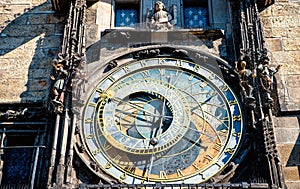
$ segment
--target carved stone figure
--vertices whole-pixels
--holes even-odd
[[[162,1],[157,1],[154,6],[154,12],[151,18],[150,23],[150,27],[151,29],[160,30],[165,30],[172,29],[173,27],[173,25],[169,22],[172,18],[172,17],[167,11],[165,6]]]
[[[73,70],[72,80],[72,84],[73,90],[72,99],[74,104],[72,105],[76,106],[79,105],[83,105],[83,101],[81,97],[82,95],[85,91],[85,83],[87,82],[86,77],[86,72],[84,71],[84,67],[86,62],[84,59],[78,66],[78,67]]]
[[[274,74],[276,74],[281,67],[283,65],[279,65],[274,69],[275,68],[270,68],[269,63],[269,58],[265,57],[262,60],[261,64],[259,64],[258,69],[260,78],[259,79],[260,84],[260,88],[262,92],[262,97],[264,102],[268,104],[274,103],[273,102],[273,100],[270,95],[273,89],[273,78]]]
[[[63,64],[59,63],[55,58],[53,61],[54,74],[50,76],[50,79],[55,81],[54,85],[52,90],[54,98],[53,97],[53,102],[55,102],[61,104],[62,104],[63,100],[63,90],[66,77],[67,79],[68,73],[64,68]]]

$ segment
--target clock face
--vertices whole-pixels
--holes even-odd
[[[229,162],[237,150],[242,136],[243,122],[239,102],[228,85],[219,77],[208,69],[190,61],[168,58],[150,58],[121,65],[106,77],[101,80],[90,96],[85,108],[82,126],[82,131],[86,146],[90,155],[105,172],[124,183],[132,184],[161,182],[166,183],[202,183],[223,169]]]

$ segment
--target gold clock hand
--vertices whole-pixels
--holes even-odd
[[[164,98],[162,106],[162,110],[161,115],[162,116],[160,120],[160,124],[158,128],[158,132],[155,135],[150,141],[150,144],[153,145],[152,153],[151,155],[150,164],[149,166],[147,178],[149,182],[150,175],[152,170],[154,158],[154,147],[158,142],[157,136],[160,136],[162,131],[163,122],[165,117],[165,112],[166,98]],[[170,83],[171,77],[169,76],[167,77],[168,81],[168,85]],[[169,91],[166,91],[166,95],[167,97],[167,92]]]
[[[145,114],[137,114],[135,115],[140,115],[152,117],[159,117],[162,118],[160,117],[168,118],[172,118],[172,116],[165,116],[154,114],[149,114],[143,113]],[[132,115],[132,113],[131,112],[127,112],[119,109],[116,109],[117,112],[120,112],[126,115]],[[134,108],[136,108],[135,106]],[[140,108],[139,110],[141,110]]]
[[[155,114],[147,110],[142,107],[132,103],[125,101],[124,101],[121,99],[117,97],[110,98],[112,101],[121,102],[122,102],[132,107],[147,113],[150,115],[155,116],[161,116],[156,114]]]
[[[149,168],[148,167],[147,179],[149,182],[150,175],[152,170],[154,158],[154,147],[153,147],[151,156]]]

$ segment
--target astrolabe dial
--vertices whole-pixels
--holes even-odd
[[[166,183],[202,183],[224,169],[237,151],[240,143],[243,129],[243,121],[238,100],[226,82],[210,70],[196,63],[178,59],[168,58],[151,58],[123,64],[100,80],[97,86],[91,94],[85,108],[82,129],[86,147],[94,161],[107,173],[124,183],[132,184],[161,182]]]

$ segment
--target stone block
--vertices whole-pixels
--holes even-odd
[[[59,45],[60,44],[62,43],[62,36],[48,36],[50,37],[45,37],[43,41],[43,48],[57,48]]]
[[[271,10],[272,8],[272,16],[284,16],[291,15],[295,16],[299,15],[299,5],[298,5],[294,3],[278,2],[277,2],[272,6]]]
[[[92,24],[92,23],[96,23],[97,17],[97,9],[94,7],[90,7],[92,8],[87,9],[86,20],[86,22]]]
[[[297,14],[293,15],[287,14],[289,15],[291,15],[286,18],[286,27],[295,28],[293,27],[300,26],[300,18],[299,13]]]
[[[273,16],[272,15],[272,9],[271,8],[269,9],[264,9],[264,10],[260,12],[260,18],[269,17]]]
[[[288,52],[282,51],[276,51],[272,52],[271,60],[272,62],[274,61],[283,64],[288,65],[292,65],[289,67],[293,68],[291,70],[286,70],[289,71],[289,74],[297,73],[298,75],[299,71],[296,69],[295,69],[294,65],[297,66],[297,62],[299,62],[300,60],[300,53],[297,51],[286,51]],[[286,68],[288,69],[288,67]]]
[[[64,16],[58,16],[54,15],[54,11],[52,14],[47,13],[39,14],[33,14],[33,13],[28,16],[28,20],[27,24],[31,25],[32,24],[38,24],[42,25],[47,24],[55,24],[64,22],[66,19],[66,17]]]
[[[270,20],[271,27],[281,27],[286,26],[286,18],[287,20],[286,16],[277,16],[275,17],[271,17]]]
[[[267,29],[272,28],[271,17],[264,17],[260,19],[261,21],[261,23],[264,29]]]
[[[300,174],[299,169],[300,171],[300,165],[298,166],[292,166],[288,167],[290,166],[283,167],[283,172],[285,181],[287,181],[300,180]]]
[[[64,31],[65,25],[61,23],[57,23],[59,24],[55,24],[55,35],[63,35],[64,33]]]
[[[112,5],[109,3],[103,2],[99,2],[97,3],[98,7],[97,12],[97,17],[96,24],[98,24],[101,31],[107,28],[112,28],[110,27],[114,26],[114,20],[115,18],[113,17],[114,13],[112,9]],[[104,18],[106,19],[103,19]]]
[[[282,43],[281,38],[266,38],[265,41],[266,41],[265,45],[266,43],[266,48],[271,51],[273,52],[274,51],[282,51]]]
[[[37,12],[52,11],[54,12],[52,8],[52,4],[49,2],[45,2],[45,0],[32,0],[32,7],[34,7],[34,9],[31,9],[30,12]]]
[[[285,182],[287,189],[299,189],[300,183],[300,181],[287,181]]]
[[[300,36],[300,26],[293,26],[295,27],[291,27],[287,28],[287,37],[291,38],[296,37],[294,38],[299,38]]]
[[[300,128],[300,125],[299,120],[300,122],[300,117],[292,116],[294,117],[273,117],[274,126],[280,128],[282,127],[286,129],[289,128]]]
[[[28,74],[31,79],[45,78],[49,78],[50,76],[51,69],[30,69]]]
[[[11,4],[12,10],[13,15],[15,18],[23,14],[28,10],[30,9],[30,5],[31,6],[29,2],[27,3],[26,3],[22,2],[24,3],[15,4]]]
[[[299,111],[300,107],[300,105],[296,104],[295,103],[293,100],[280,99],[280,110],[283,112],[298,111]]]
[[[276,140],[279,144],[284,143],[291,143],[295,144],[299,139],[299,136],[300,128],[290,128],[288,129],[280,127],[281,128],[276,127],[278,128],[275,128],[275,134]]]
[[[39,92],[35,91],[36,92],[29,91],[25,91],[25,92],[21,94],[20,99],[21,102],[28,103],[39,102],[43,102],[47,101],[47,99],[49,95],[49,91],[48,90],[46,91],[37,91]]]
[[[263,31],[264,32],[264,36],[267,40],[267,38],[280,37],[286,37],[288,32],[287,29],[288,28],[283,27],[279,28],[279,27],[275,28],[268,28]]]
[[[0,37],[1,43],[1,47],[2,51],[4,49],[13,49],[18,47],[24,43],[25,39],[20,37]],[[0,52],[0,56],[2,55]]]
[[[283,49],[286,51],[291,51],[300,50],[300,46],[299,42],[300,38],[286,38],[288,39],[284,39],[283,42]]]
[[[279,155],[282,165],[287,167],[294,166],[299,166],[300,164],[300,144],[294,144],[290,143],[292,144],[278,144],[277,147]]]
[[[27,91],[42,91],[47,89],[50,85],[50,80],[48,79],[49,80],[43,79],[32,79],[28,80],[26,87],[27,85]]]
[[[276,3],[281,2],[282,2],[286,3],[290,1],[291,0],[276,0]]]
[[[98,26],[96,25],[89,25],[87,26],[86,39],[86,43],[87,47],[88,47],[93,44],[97,42],[100,38],[99,29],[98,31]]]

